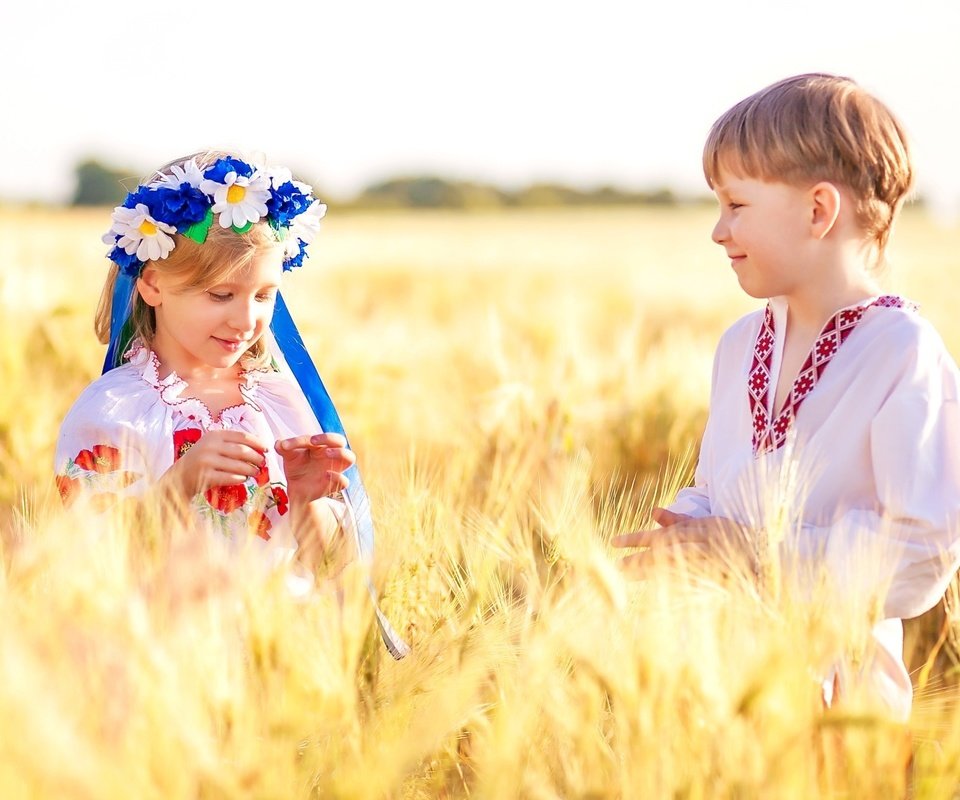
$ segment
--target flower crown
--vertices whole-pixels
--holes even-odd
[[[311,186],[293,180],[289,170],[281,167],[257,168],[237,158],[223,157],[202,171],[195,158],[170,167],[170,174],[159,174],[158,178],[137,188],[113,211],[111,228],[102,238],[111,247],[108,256],[124,273],[136,277],[146,261],[166,258],[175,246],[174,234],[179,233],[202,245],[217,215],[219,226],[243,233],[265,218],[284,245],[283,270],[301,266],[307,245],[313,241],[326,210],[325,204],[313,198]]]

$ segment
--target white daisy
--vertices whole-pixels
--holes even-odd
[[[288,233],[283,240],[283,253],[284,261],[295,257],[300,253],[299,241],[296,237],[291,235]]]
[[[301,240],[308,245],[312,242],[319,230],[320,222],[326,211],[326,205],[318,200],[314,200],[308,209],[294,218],[284,240],[284,259],[294,258],[299,252],[299,244]]]
[[[195,188],[199,188],[204,176],[195,159],[191,158],[180,165],[173,165],[169,168],[171,174],[161,174],[150,186],[155,188],[164,187],[179,190],[182,184],[186,183]]]
[[[288,182],[292,183],[294,187],[304,194],[308,195],[312,193],[312,187],[305,183],[294,179],[290,169],[282,166],[274,166],[266,168],[267,173],[271,180],[273,188],[278,188]]]
[[[249,177],[240,176],[233,170],[225,175],[223,184],[205,178],[200,185],[200,190],[214,198],[213,212],[219,215],[219,223],[224,229],[231,226],[242,227],[248,222],[255,223],[267,215],[266,201],[271,197],[269,193],[270,179],[258,170]]]
[[[103,238],[105,243],[121,247],[129,255],[135,254],[140,261],[163,259],[167,257],[174,247],[172,235],[177,232],[175,227],[153,219],[146,205],[138,203],[134,209],[118,207],[113,211],[113,227]],[[114,242],[118,234],[119,239]]]
[[[318,200],[314,200],[304,212],[294,217],[288,234],[309,244],[313,241],[319,231],[320,223],[326,212],[327,208],[325,204]]]
[[[285,183],[289,181],[292,182],[292,173],[287,167],[270,167],[267,171],[268,176],[270,179],[274,188],[278,188]]]

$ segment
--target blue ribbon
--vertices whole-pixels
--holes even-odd
[[[277,293],[271,329],[276,342],[324,432],[334,432],[346,436],[341,420],[308,352],[282,296]],[[344,473],[350,483],[344,493],[353,510],[357,534],[357,542],[361,558],[371,560],[373,556],[374,542],[374,530],[369,501],[358,469],[355,464]],[[384,643],[394,658],[400,659],[409,653],[409,647],[396,632],[376,604],[376,594],[372,584],[367,584],[374,600],[377,618]]]
[[[116,277],[111,308],[110,339],[103,367],[102,375],[121,364],[124,353],[129,344],[123,335],[124,329],[128,324],[132,308],[132,300],[137,278],[128,274],[121,270]]]
[[[323,431],[345,435],[341,420],[308,352],[284,301],[278,292],[271,328],[275,340]],[[132,335],[129,326],[136,277],[119,271],[115,284],[111,311],[110,340],[103,367],[103,374],[120,365]],[[374,547],[374,529],[369,501],[358,469],[355,464],[344,473],[350,483],[344,494],[353,511],[360,557],[367,561],[372,560]],[[378,606],[376,592],[372,584],[368,580],[368,588],[373,599],[376,616],[384,643],[393,657],[400,660],[410,652],[409,647],[392,627]]]

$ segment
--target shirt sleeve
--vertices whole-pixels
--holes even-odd
[[[705,476],[705,452],[709,445],[708,435],[710,428],[709,418],[702,442],[693,486],[682,489],[678,492],[674,502],[667,508],[672,512],[698,518],[711,516],[711,506],[709,489]]]
[[[946,590],[960,560],[960,410],[956,369],[945,352],[925,363],[921,355],[912,360],[875,417],[870,428],[870,442],[878,507],[849,510],[830,526],[804,526],[794,541],[785,542],[786,550],[812,571],[819,562],[846,595],[856,592],[882,605],[886,617],[908,618],[918,616],[934,606]]]
[[[679,491],[674,501],[668,508],[672,512],[698,518],[711,516],[712,509],[709,483],[707,477],[713,443],[713,410],[718,391],[722,342],[714,356],[711,384],[710,410],[701,441],[693,486],[684,488]]]
[[[140,496],[147,490],[149,478],[145,443],[135,427],[119,422],[96,394],[87,392],[77,402],[64,420],[57,440],[55,460],[56,484],[64,504],[68,506],[83,496],[98,510],[104,510],[123,498]]]

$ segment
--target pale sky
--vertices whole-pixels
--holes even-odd
[[[538,179],[642,189],[668,184],[682,191],[706,192],[699,166],[702,141],[713,120],[735,101],[780,78],[804,71],[837,72],[854,78],[891,106],[912,135],[921,191],[949,213],[960,213],[960,4],[954,0],[814,0],[808,3],[667,1],[657,3],[496,0],[462,3],[453,0],[268,2],[39,0],[6,4],[0,15],[0,111],[7,163],[0,173],[0,198],[66,200],[72,189],[72,165],[87,154],[141,173],[186,153],[212,146],[262,152],[269,163],[287,165],[328,192],[345,195],[386,176],[427,172],[518,186]]]

